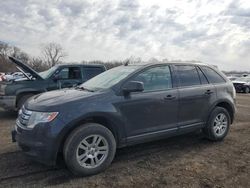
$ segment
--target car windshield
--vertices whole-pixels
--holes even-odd
[[[129,66],[121,66],[114,68],[111,69],[100,74],[84,83],[79,87],[95,91],[109,88],[113,86],[122,80],[130,74],[140,67],[141,66],[131,65]]]
[[[39,73],[39,74],[43,79],[47,79],[48,78],[54,73],[57,68],[56,66],[53,67],[45,71]]]
[[[237,81],[250,82],[250,77],[242,77],[236,80],[239,80]]]

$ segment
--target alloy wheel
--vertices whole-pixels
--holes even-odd
[[[227,116],[223,113],[219,113],[215,118],[213,126],[214,133],[218,136],[222,136],[226,131],[228,127],[228,120]]]
[[[103,136],[99,135],[90,135],[82,140],[78,146],[76,152],[77,161],[82,167],[91,169],[99,166],[104,162],[108,155],[109,151],[109,146],[107,141]]]

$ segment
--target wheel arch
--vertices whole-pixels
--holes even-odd
[[[220,107],[225,108],[228,112],[229,113],[231,122],[230,123],[231,125],[234,121],[234,118],[235,110],[234,106],[230,101],[226,100],[223,100],[219,101],[215,104],[213,106],[211,110],[210,111],[208,118],[209,118],[209,117],[211,113],[216,107]]]
[[[122,130],[119,130],[119,128],[115,122],[109,118],[103,115],[99,115],[99,114],[97,115],[92,115],[82,118],[79,120],[73,123],[65,129],[60,137],[58,145],[57,158],[57,160],[59,156],[61,152],[62,153],[64,145],[69,135],[78,127],[88,123],[97,123],[107,128],[111,131],[114,136],[118,147],[123,145],[123,141],[124,135],[122,134]]]

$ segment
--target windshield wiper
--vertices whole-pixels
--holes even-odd
[[[94,90],[89,89],[82,86],[77,86],[76,89],[85,90],[90,92],[94,92]]]

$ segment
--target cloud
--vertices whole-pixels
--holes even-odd
[[[176,1],[168,1],[156,0],[152,1],[142,0],[53,0],[36,1],[32,0],[11,0],[7,1],[0,1],[0,40],[6,41],[23,49],[33,56],[39,55],[41,43],[56,42],[61,44],[69,54],[67,61],[76,61],[100,59],[105,60],[124,59],[131,56],[141,57],[144,61],[153,57],[161,59],[186,59],[199,60],[204,62],[218,65],[221,69],[244,69],[249,68],[250,14],[250,4],[248,0],[242,1],[234,1],[226,0],[218,1],[212,0],[202,1],[198,0]]]

